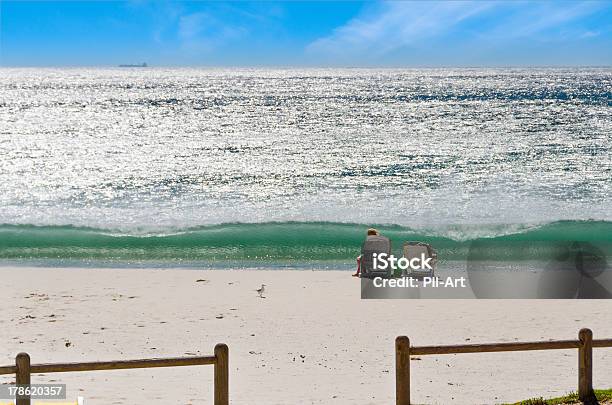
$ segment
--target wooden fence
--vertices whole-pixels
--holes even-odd
[[[591,329],[581,329],[578,336],[578,340],[550,341],[503,343],[478,344],[443,346],[429,346],[411,347],[409,338],[405,336],[398,336],[395,341],[396,353],[396,405],[410,405],[410,356],[470,353],[501,352],[543,350],[578,349],[578,395],[583,402],[590,403],[594,401],[594,393],[592,385],[592,348],[612,347],[612,339],[593,340]]]
[[[214,405],[229,405],[229,353],[228,346],[224,344],[217,344],[214,349],[214,356],[143,359],[135,360],[96,362],[40,364],[30,364],[30,356],[26,353],[19,353],[16,357],[15,365],[5,366],[0,366],[0,375],[16,374],[16,384],[31,384],[31,373],[49,373],[128,369],[205,365],[214,365]],[[31,401],[30,397],[18,397],[15,405],[30,405]]]

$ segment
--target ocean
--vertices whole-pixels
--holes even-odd
[[[612,68],[534,69],[332,69],[0,68],[0,262],[51,265],[89,264],[165,266],[171,265],[320,268],[352,268],[367,228],[374,225],[391,238],[397,250],[405,240],[424,240],[438,249],[441,261],[465,261],[474,242],[491,241],[485,257],[511,262],[537,259],[559,243],[581,242],[596,245],[610,258],[612,229]]]

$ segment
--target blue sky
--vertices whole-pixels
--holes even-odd
[[[113,65],[145,61],[155,66],[452,66],[612,65],[612,1],[403,1],[383,2],[323,1],[303,2],[197,1],[193,2],[132,0],[128,1],[0,1],[0,64],[4,66],[66,66]]]

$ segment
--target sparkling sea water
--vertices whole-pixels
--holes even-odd
[[[117,259],[134,260],[247,259],[353,260],[367,227],[375,224],[399,239],[416,238],[456,247],[476,238],[506,238],[521,235],[546,235],[546,239],[612,241],[612,68],[535,69],[264,69],[68,68],[24,69],[0,68],[0,225],[0,259]]]

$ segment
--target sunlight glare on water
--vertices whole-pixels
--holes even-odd
[[[399,224],[419,228],[447,227],[457,225],[544,223],[562,219],[612,219],[612,69],[435,69],[393,70],[319,69],[293,70],[247,69],[2,69],[0,76],[0,223],[71,225],[135,231],[174,229],[229,222],[314,221]]]

